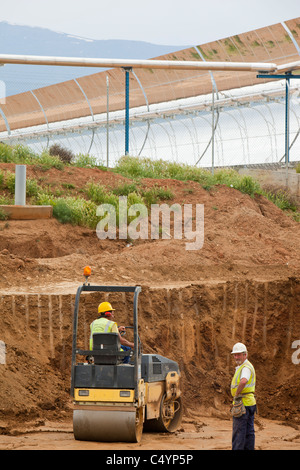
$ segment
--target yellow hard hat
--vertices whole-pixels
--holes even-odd
[[[98,313],[100,314],[108,311],[112,311],[116,309],[113,309],[111,304],[108,302],[103,302],[99,304],[98,309]]]

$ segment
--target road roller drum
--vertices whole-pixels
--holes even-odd
[[[129,410],[117,408],[114,410],[108,410],[95,407],[95,409],[75,409],[73,412],[73,430],[75,439],[84,441],[115,442],[139,442],[141,438],[143,427],[143,421],[140,409],[131,409]]]

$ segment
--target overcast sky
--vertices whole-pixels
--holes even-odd
[[[7,21],[11,23],[48,28],[52,30],[93,39],[124,39],[150,42],[155,44],[174,45],[196,45],[280,22],[300,16],[300,0],[150,0],[51,0],[46,2],[39,0],[11,0],[1,2],[0,17],[2,21]]]

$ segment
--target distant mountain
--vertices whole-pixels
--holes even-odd
[[[38,55],[80,57],[135,59],[147,59],[184,49],[189,46],[176,46],[158,45],[140,41],[118,40],[95,40],[79,37],[42,28],[11,24],[7,22],[0,22],[0,53],[7,54],[15,54]],[[27,91],[71,79],[95,73],[104,69],[77,67],[59,67],[24,65],[8,65],[0,68],[0,80],[5,82],[7,96]]]

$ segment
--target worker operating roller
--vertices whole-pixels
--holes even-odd
[[[73,423],[74,438],[78,440],[140,442],[144,429],[160,432],[175,432],[181,424],[182,416],[182,410],[179,366],[176,362],[156,354],[142,354],[142,346],[138,332],[138,297],[141,290],[141,286],[91,286],[86,279],[85,283],[78,288],[75,301],[73,325],[73,335],[71,381],[71,394],[74,400]],[[124,343],[115,322],[104,314],[114,312],[111,304],[107,302],[100,303],[98,310],[100,318],[91,324],[90,350],[82,350],[77,348],[77,336],[80,296],[82,292],[125,292],[133,294],[133,323],[134,343],[124,340],[129,346],[133,346],[133,352],[128,363],[123,362],[128,355],[128,351],[121,350]],[[92,356],[92,360],[77,363],[76,356]]]

